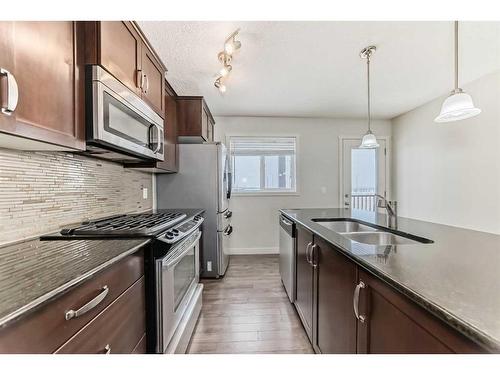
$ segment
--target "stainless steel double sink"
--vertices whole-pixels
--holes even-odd
[[[364,244],[381,246],[394,245],[417,244],[424,244],[433,243],[433,241],[425,238],[405,233],[393,231],[379,227],[370,225],[366,223],[362,223],[353,219],[338,219],[316,218],[318,219],[311,219],[318,224],[347,238],[353,241]]]

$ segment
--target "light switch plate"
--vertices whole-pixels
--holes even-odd
[[[143,199],[147,199],[148,197],[148,188],[143,187],[145,188],[142,189],[143,193]]]

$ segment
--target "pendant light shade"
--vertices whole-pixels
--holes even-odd
[[[359,148],[368,149],[378,148],[379,146],[376,137],[371,130],[371,103],[370,80],[370,58],[372,54],[377,48],[374,46],[369,46],[360,51],[360,57],[367,60],[367,97],[368,127],[368,131],[363,137]]]
[[[466,119],[477,115],[482,112],[480,109],[475,107],[473,103],[472,97],[468,94],[461,90],[457,93],[453,92],[443,103],[440,114],[436,117],[434,121],[439,123],[456,121]]]
[[[475,107],[471,96],[463,91],[458,85],[458,21],[455,21],[455,28],[454,32],[455,44],[455,88],[447,99],[443,103],[440,113],[435,119],[434,121],[438,123],[451,122],[465,119],[473,117],[481,113],[480,109]]]
[[[363,137],[360,145],[359,148],[367,149],[378,148],[379,146],[378,142],[374,134],[370,131],[368,131]]]

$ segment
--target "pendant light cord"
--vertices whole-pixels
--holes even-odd
[[[459,91],[458,90],[458,74],[459,76],[458,67],[458,54],[459,56],[458,47],[459,49],[458,42],[458,21],[454,21],[454,28],[455,54],[455,92]]]
[[[370,50],[367,54],[367,82],[368,82],[367,86],[368,106],[368,132],[371,133],[371,114],[370,85],[370,58],[371,52]]]

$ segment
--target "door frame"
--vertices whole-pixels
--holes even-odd
[[[377,136],[377,139],[385,140],[386,146],[386,150],[385,167],[386,171],[385,176],[385,184],[387,196],[386,197],[388,200],[392,199],[392,176],[391,172],[392,160],[392,151],[391,136]],[[339,173],[338,177],[339,183],[338,187],[339,189],[338,193],[339,205],[342,209],[343,195],[343,160],[343,140],[358,140],[361,142],[362,137],[358,136],[351,136],[339,135],[338,138],[338,173]]]

